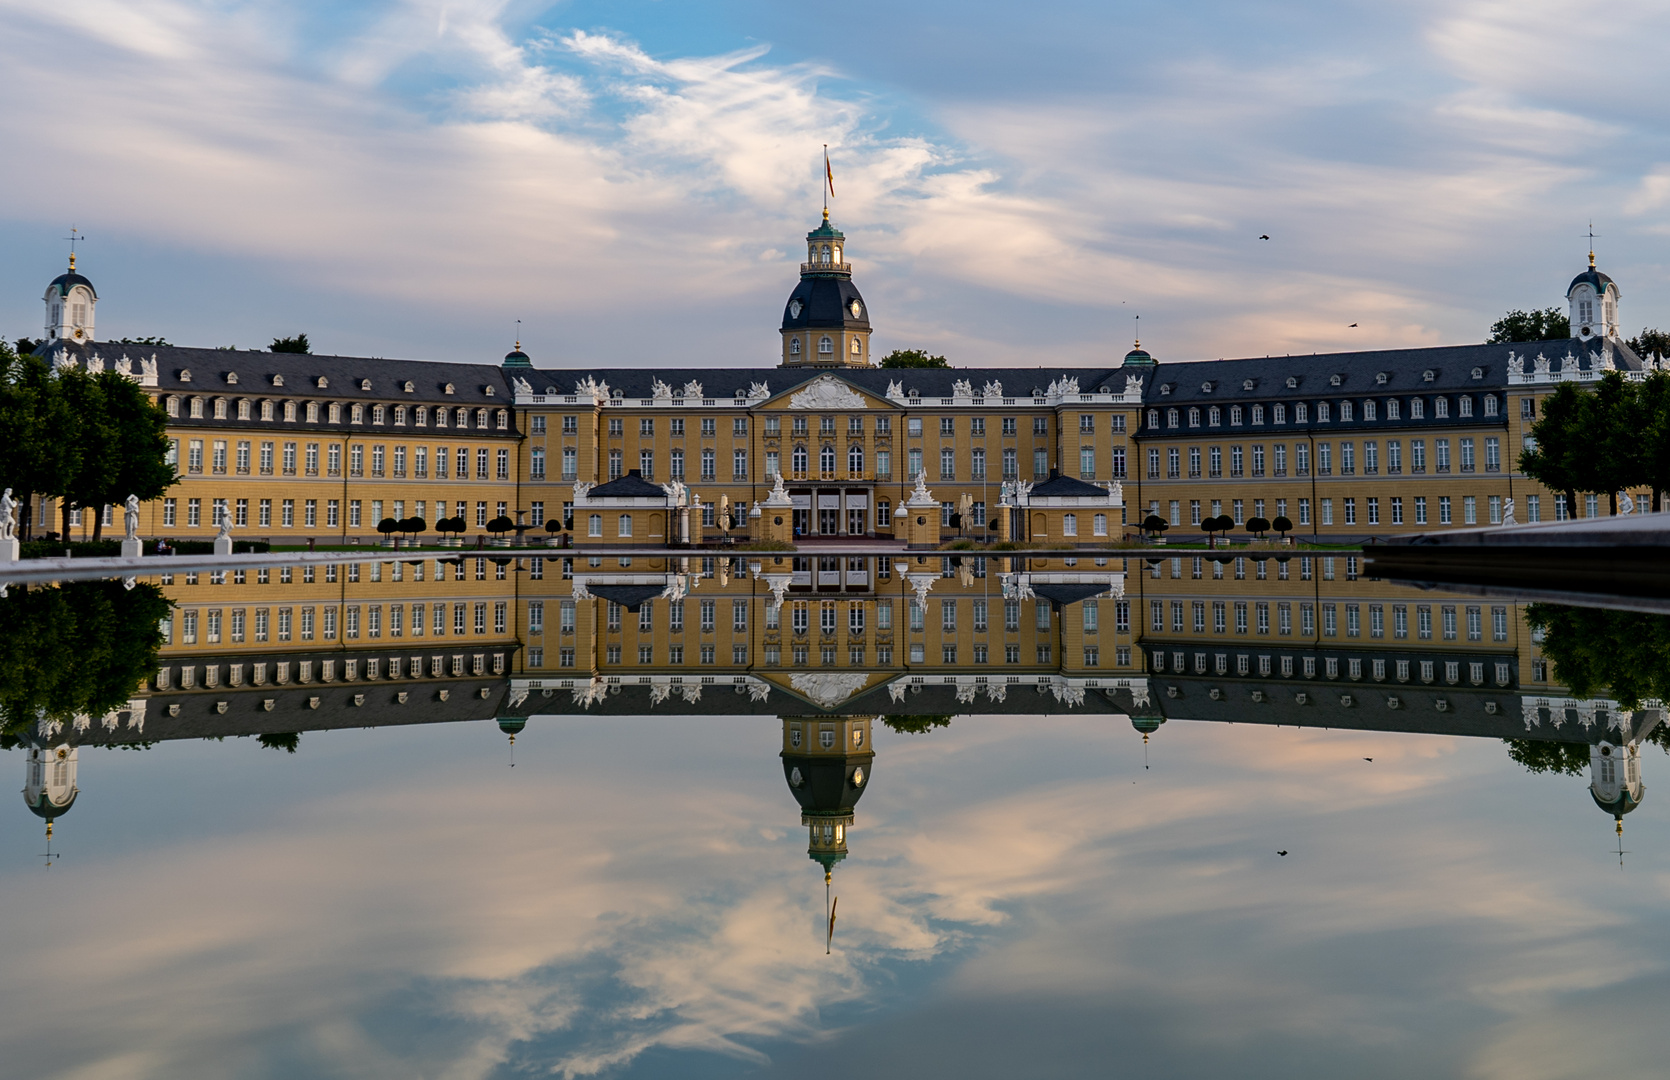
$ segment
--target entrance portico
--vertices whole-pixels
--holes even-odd
[[[849,536],[874,538],[876,534],[873,515],[874,495],[871,484],[849,482],[828,482],[809,486],[790,486],[788,490],[793,503],[794,529],[796,538]]]

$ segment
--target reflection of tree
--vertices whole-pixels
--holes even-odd
[[[78,714],[97,717],[125,706],[141,683],[154,670],[162,636],[159,623],[170,611],[170,601],[153,585],[140,584],[127,591],[119,581],[87,581],[52,587],[13,587],[8,597],[0,600],[0,728],[13,735],[38,719],[70,723]]]
[[[898,733],[925,733],[936,727],[948,727],[951,720],[951,714],[901,714],[882,717],[883,724]]]
[[[1670,700],[1670,617],[1623,611],[1611,611],[1547,604],[1530,604],[1525,611],[1529,625],[1543,633],[1542,651],[1554,664],[1553,677],[1579,698],[1608,696],[1627,709],[1638,709],[1644,699]]]
[[[300,733],[280,733],[276,734],[262,734],[258,736],[258,742],[264,748],[284,750],[292,754],[296,753],[299,746]]]
[[[1532,773],[1561,773],[1571,775],[1582,775],[1588,767],[1590,759],[1589,744],[1538,740],[1505,739],[1510,758]]]

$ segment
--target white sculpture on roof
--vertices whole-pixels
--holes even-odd
[[[576,382],[576,394],[583,397],[591,397],[595,404],[610,399],[610,390],[606,382],[601,382],[588,374],[585,378]]]
[[[143,379],[149,380],[148,385],[155,385],[158,375],[158,363],[154,354],[148,359],[140,359],[140,366]]]
[[[659,399],[670,399],[673,395],[672,387],[660,379],[656,378],[652,380],[652,397]]]
[[[534,391],[532,385],[527,379],[513,376],[512,381],[513,391],[514,395],[519,397],[526,396],[531,397]]]
[[[764,702],[769,696],[771,687],[769,683],[756,679],[746,685],[751,702]]]
[[[1143,376],[1136,374],[1127,374],[1124,392],[1127,396],[1135,396],[1140,397],[1144,380]]]
[[[1002,385],[1000,381],[993,380],[985,383],[983,390],[983,396],[988,397],[1002,397]]]
[[[101,355],[95,352],[87,359],[85,368],[89,374],[99,374],[105,371],[106,367],[105,361]]]
[[[1522,375],[1524,367],[1524,358],[1521,356],[1517,356],[1510,350],[1507,361],[1507,372],[1510,377]]]
[[[766,382],[751,382],[748,394],[749,398],[759,398],[768,397],[770,392]]]
[[[862,409],[867,407],[865,399],[847,384],[832,375],[826,374],[819,377],[791,396],[789,403],[789,409]]]
[[[1539,377],[1546,376],[1550,373],[1550,361],[1544,354],[1538,354],[1534,359],[1533,363],[1534,369],[1534,374]]]
[[[595,486],[594,482],[580,480],[575,482],[573,486],[574,501],[576,506],[584,505],[591,489]]]
[[[1048,386],[1047,393],[1052,396],[1058,396],[1076,395],[1080,393],[1079,385],[1076,376],[1062,376],[1059,380],[1053,381]]]
[[[900,678],[895,680],[888,685],[888,690],[890,697],[893,702],[897,703],[902,701],[909,686],[903,678]]]
[[[1030,585],[1029,575],[1010,573],[1002,576],[1001,581],[1002,596],[1007,600],[1022,600],[1033,599],[1035,595]]]
[[[683,391],[683,396],[689,398],[702,398],[704,395],[704,388],[702,383],[692,380],[685,384]]]
[[[1108,481],[1105,485],[1109,492],[1110,505],[1123,506],[1122,483],[1119,481]]]
[[[790,685],[822,708],[831,708],[847,700],[864,687],[870,677],[867,673],[853,672],[795,672],[790,677]]]
[[[953,385],[953,396],[958,397],[971,397],[975,396],[971,382],[967,379],[961,379],[955,381]]]
[[[905,396],[901,381],[894,380],[890,380],[885,396],[891,399],[903,399]]]
[[[671,601],[681,601],[688,595],[688,578],[682,574],[668,575],[668,582],[659,597]]]
[[[577,601],[584,600],[589,600],[594,598],[587,587],[585,579],[581,576],[577,576],[573,579],[572,588],[572,598]]]
[[[1007,686],[1003,683],[988,683],[986,686],[986,691],[989,702],[1000,703],[1004,702],[1006,698]]]
[[[911,588],[915,591],[917,604],[925,611],[927,598],[929,592],[938,579],[937,574],[931,573],[906,575]]]
[[[685,506],[689,488],[680,480],[675,478],[659,486],[667,493],[670,506]]]

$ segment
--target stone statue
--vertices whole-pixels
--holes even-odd
[[[910,503],[916,505],[931,503],[935,501],[927,487],[926,474],[925,470],[919,472],[915,478],[915,486],[910,495]]]
[[[137,540],[139,527],[139,501],[136,495],[130,494],[125,503],[125,520],[126,540]]]
[[[16,525],[15,512],[18,503],[12,496],[13,488],[7,487],[0,496],[0,539],[10,540],[14,538]]]
[[[1627,492],[1621,491],[1618,494],[1618,516],[1626,516],[1632,514],[1635,508],[1634,501]]]
[[[220,514],[219,531],[216,538],[217,541],[223,540],[230,541],[233,528],[232,516],[229,510],[223,509]],[[131,521],[137,522],[136,509]],[[137,529],[137,524],[133,524],[132,528]]]
[[[1512,497],[1508,497],[1504,500],[1502,523],[1503,527],[1516,525],[1515,510],[1514,501]]]

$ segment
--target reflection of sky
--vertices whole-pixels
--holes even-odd
[[[835,885],[841,899],[835,956],[822,955],[822,886],[780,771],[776,720],[661,717],[619,720],[533,719],[511,771],[502,734],[486,725],[306,734],[295,757],[239,741],[167,744],[141,753],[83,749],[80,801],[59,827],[65,860],[42,870],[38,822],[17,805],[0,820],[5,974],[0,977],[0,1056],[14,1075],[79,1077],[624,1075],[1447,1076],[1536,1078],[1658,1075],[1666,1040],[1646,1010],[1665,974],[1663,937],[1640,920],[1657,916],[1666,882],[1656,831],[1664,810],[1652,797],[1628,821],[1629,869],[1619,873],[1609,819],[1591,806],[1582,778],[1525,775],[1494,742],[1170,722],[1155,736],[1145,774],[1139,737],[1124,722],[1101,717],[965,718],[925,736],[877,731],[878,759]],[[1648,786],[1670,767],[1648,749]]]

